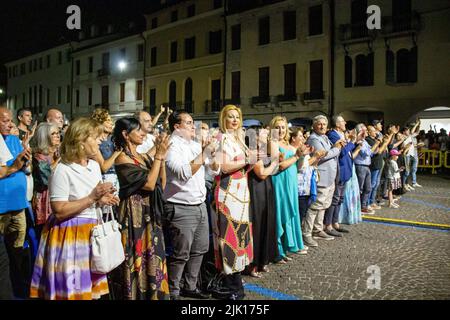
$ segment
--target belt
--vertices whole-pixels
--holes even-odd
[[[369,167],[370,167],[370,165],[356,164],[354,165],[356,166]]]
[[[185,204],[170,202],[168,202],[169,204],[174,205],[189,207],[196,207],[201,206],[204,202],[197,204]]]

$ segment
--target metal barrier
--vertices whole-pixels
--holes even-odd
[[[443,166],[446,168],[450,169],[450,151],[446,151],[445,153],[443,152],[441,152],[441,154],[444,160],[443,161]]]
[[[443,161],[444,155],[444,153],[440,151],[436,150],[421,149],[418,153],[420,154],[418,164],[418,168],[428,168],[432,170],[432,174],[436,174],[437,173],[436,169],[442,167],[443,162],[446,163],[446,161]],[[448,152],[447,151],[445,155],[446,157]]]

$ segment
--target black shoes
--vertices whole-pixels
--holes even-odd
[[[181,290],[180,295],[184,297],[187,297],[197,299],[209,299],[210,297],[210,295],[206,293],[201,292],[197,287],[195,290]]]

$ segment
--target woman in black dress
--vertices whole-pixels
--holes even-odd
[[[268,137],[268,130],[260,129],[257,143],[258,151],[258,159],[252,170],[249,174],[248,179],[250,194],[250,210],[251,220],[253,224],[253,241],[254,258],[253,262],[249,267],[249,275],[254,277],[261,278],[261,272],[268,272],[267,266],[269,262],[275,261],[278,255],[276,230],[275,203],[274,193],[270,176],[277,171],[278,165],[278,148],[274,143],[267,143]],[[274,152],[268,152],[268,145]]]

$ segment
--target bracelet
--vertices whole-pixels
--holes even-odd
[[[158,160],[162,162],[165,160],[155,157],[155,158],[153,159]]]

